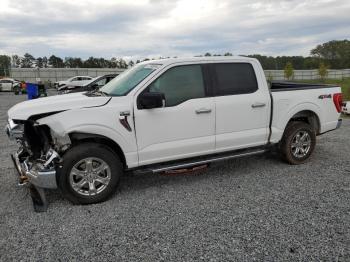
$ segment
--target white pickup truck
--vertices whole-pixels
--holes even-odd
[[[13,161],[23,183],[29,183],[39,190],[43,188],[60,188],[64,196],[74,203],[86,204],[100,202],[109,197],[115,189],[122,174],[128,170],[137,170],[157,172],[190,168],[221,160],[262,153],[274,147],[279,149],[283,158],[290,164],[301,164],[309,158],[315,148],[316,136],[338,128],[341,123],[340,115],[342,103],[341,87],[334,86],[279,82],[267,83],[262,67],[257,60],[244,57],[202,57],[185,59],[171,59],[143,62],[126,71],[97,91],[48,97],[20,103],[11,108],[8,112],[9,122],[7,126],[7,132],[10,138],[17,139],[20,147],[17,153],[12,155]]]

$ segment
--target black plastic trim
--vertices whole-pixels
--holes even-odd
[[[59,110],[61,111],[56,111],[44,113],[33,115],[28,118],[29,122],[30,120],[35,121],[42,118],[57,114],[68,110]]]
[[[302,90],[322,89],[325,88],[334,88],[338,86],[331,85],[313,84],[303,83],[299,83],[282,81],[280,82],[276,81],[272,81],[271,84],[270,88],[271,92],[291,91]]]
[[[270,101],[271,105],[270,106],[270,111],[271,109],[270,113],[269,128],[268,143],[269,144],[271,139],[272,133],[272,129],[273,113],[274,108],[273,105],[274,103],[272,94],[269,90]]]
[[[262,153],[268,151],[272,148],[272,144],[268,144],[270,145],[265,145],[248,148],[234,150],[225,152],[216,153],[181,159],[175,160],[147,165],[137,167],[128,169],[128,171],[147,172],[151,171],[154,169],[162,169],[165,167],[177,165],[185,165],[189,166],[197,164],[199,162],[204,162],[208,163],[217,161],[216,158],[223,158],[232,156],[233,157],[241,157],[256,153],[257,152]]]

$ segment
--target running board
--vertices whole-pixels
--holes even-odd
[[[167,164],[161,164],[149,166],[135,171],[142,173],[147,172],[158,173],[167,171],[172,170],[183,169],[206,164],[237,158],[259,154],[265,153],[270,149],[260,147],[259,149],[251,150],[243,150],[235,151],[230,153],[226,153],[218,155],[218,154],[204,158],[199,158],[191,160],[187,160],[179,161],[175,163]]]

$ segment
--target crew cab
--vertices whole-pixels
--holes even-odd
[[[9,137],[17,140],[20,147],[18,151],[12,155],[13,161],[23,183],[28,183],[38,189],[59,187],[64,196],[74,203],[86,204],[99,202],[108,198],[115,189],[122,174],[126,171],[161,172],[169,170],[187,169],[221,160],[263,153],[275,148],[279,150],[283,159],[290,164],[301,164],[309,159],[316,145],[316,136],[338,128],[341,123],[340,115],[342,102],[341,88],[337,86],[304,84],[283,82],[267,83],[262,67],[256,59],[241,57],[202,57],[198,58],[153,60],[141,63],[124,72],[97,91],[56,96],[18,103],[8,111],[9,123],[6,129]]]

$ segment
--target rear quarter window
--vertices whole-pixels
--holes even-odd
[[[252,65],[249,63],[224,63],[220,64],[213,64],[215,75],[215,94],[219,96],[246,94],[253,93],[258,90],[258,86],[255,72]]]

